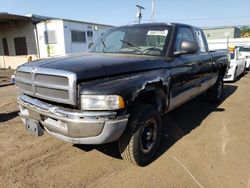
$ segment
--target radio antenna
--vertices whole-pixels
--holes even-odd
[[[145,9],[145,8],[139,5],[136,5],[136,6],[138,9],[136,17],[137,17],[138,21],[138,23],[141,23],[142,15],[142,10]]]

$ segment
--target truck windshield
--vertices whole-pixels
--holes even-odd
[[[101,53],[110,53],[131,54],[142,55],[159,56],[163,56],[165,52],[165,44],[167,44],[169,39],[169,35],[170,27],[166,26],[149,26],[145,27],[135,26],[127,26],[123,27],[112,29],[107,32],[100,38],[96,42],[91,48],[88,52]]]
[[[241,47],[239,48],[240,52],[250,52],[250,46],[249,48],[247,47]]]

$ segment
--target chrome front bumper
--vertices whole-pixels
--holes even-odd
[[[116,117],[116,112],[89,112],[77,110],[68,109],[52,105],[30,97],[25,95],[18,96],[18,103],[20,108],[20,112],[19,114],[24,122],[25,124],[27,119],[30,119],[38,121],[48,133],[58,138],[67,142],[75,143],[80,144],[101,144],[111,142],[117,140],[122,134],[126,127],[128,119],[128,116]]]

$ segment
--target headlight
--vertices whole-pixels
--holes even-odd
[[[124,101],[122,97],[117,95],[81,95],[81,109],[84,110],[115,110],[124,108]]]

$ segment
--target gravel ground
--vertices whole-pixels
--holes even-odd
[[[13,75],[15,70],[11,69],[0,69],[0,87],[10,85],[11,83],[10,84],[11,75]]]
[[[202,96],[195,99],[175,110],[163,118],[165,129],[162,135],[162,142],[156,160],[146,167],[136,167],[122,160],[117,151],[117,145],[113,143],[100,146],[88,146],[72,145],[61,141],[46,134],[40,138],[27,134],[18,115],[15,86],[0,87],[0,187],[123,187],[236,187],[250,187],[250,101],[250,75],[246,75],[235,83],[226,84],[223,102],[218,106],[214,106],[205,102]],[[166,133],[171,129],[172,136]]]

